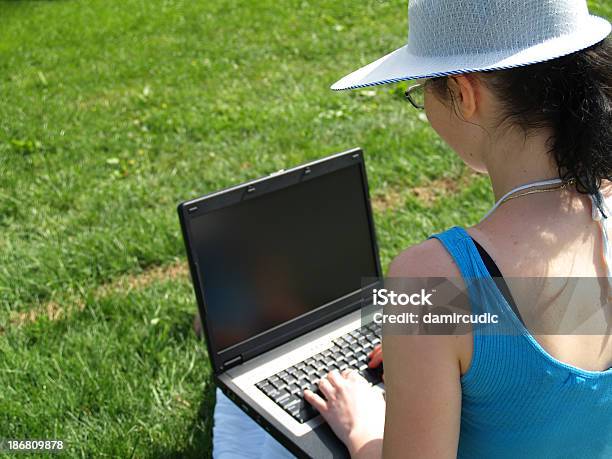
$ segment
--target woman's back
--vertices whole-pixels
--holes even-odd
[[[609,335],[612,328],[612,305],[608,299],[608,263],[612,268],[612,260],[606,260],[603,227],[612,235],[612,215],[607,219],[598,218],[601,214],[589,196],[567,191],[562,193],[547,193],[530,197],[529,203],[509,202],[506,208],[501,208],[489,218],[469,230],[470,234],[483,246],[495,261],[509,286],[521,316],[540,344],[556,358],[563,362],[583,369],[596,371],[612,367],[612,340]],[[590,311],[599,310],[583,328],[583,333],[579,334],[577,318],[586,322],[583,316],[571,315],[576,311],[584,313],[588,307]],[[605,205],[612,210],[612,189],[608,184],[601,192]],[[576,284],[588,290],[569,299],[565,292],[570,286],[576,291]],[[561,328],[558,323],[562,316],[575,318]],[[558,330],[558,333],[544,334],[544,330]],[[574,283],[567,284],[567,279],[572,279]],[[588,300],[588,306],[581,303]]]
[[[601,334],[591,328],[588,335],[559,335],[533,336],[527,327],[548,327],[559,312],[549,308],[569,308],[568,302],[542,300],[562,296],[555,292],[542,293],[569,283],[554,280],[582,277],[577,282],[591,283],[594,276],[606,276],[606,261],[602,255],[603,243],[601,228],[593,219],[589,199],[567,196],[544,196],[530,208],[518,204],[470,231],[471,235],[461,228],[455,228],[435,236],[451,255],[464,279],[490,279],[489,273],[472,241],[472,237],[487,247],[504,275],[527,328],[523,326],[498,288],[471,288],[470,298],[481,310],[505,317],[514,325],[515,332],[473,329],[469,368],[461,377],[461,421],[458,457],[612,457],[612,345],[608,331],[612,325],[609,313],[610,303],[599,304],[608,320],[600,322]],[[529,309],[536,303],[548,303],[547,315]],[[576,203],[559,211],[550,204],[561,201]],[[521,228],[533,230],[518,232],[511,221],[520,221]],[[529,218],[529,225],[517,218]]]

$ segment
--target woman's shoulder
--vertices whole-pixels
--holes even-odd
[[[420,243],[405,249],[391,262],[388,272],[388,277],[417,277],[460,278],[461,274],[453,259],[439,240],[434,238],[430,238]],[[471,333],[459,335],[443,335],[429,336],[425,334],[412,336],[385,337],[388,342],[395,340],[410,340],[410,347],[417,353],[419,361],[428,360],[439,364],[441,355],[450,356],[458,362],[461,376],[465,373],[470,366],[473,350],[472,337]],[[401,350],[405,356],[407,347],[402,345]],[[422,359],[423,355],[427,355],[430,359]]]
[[[407,248],[394,258],[389,267],[388,274],[389,277],[460,277],[460,272],[449,253],[437,239],[431,238],[413,246]]]

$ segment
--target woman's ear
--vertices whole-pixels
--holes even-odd
[[[448,82],[448,86],[453,95],[456,108],[464,120],[469,120],[474,117],[477,111],[478,98],[477,85],[475,78],[471,75],[457,75],[449,78]]]

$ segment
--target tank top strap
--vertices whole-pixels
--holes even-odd
[[[499,306],[505,301],[484,263],[472,239],[464,228],[456,226],[446,231],[429,236],[440,241],[454,261],[460,272],[467,289],[471,304],[473,313],[478,314],[486,312],[497,313],[501,312]]]
[[[455,262],[464,279],[490,277],[490,275],[480,256],[476,247],[470,236],[464,228],[456,226],[441,233],[435,234],[429,237],[429,239],[434,238],[440,241]]]

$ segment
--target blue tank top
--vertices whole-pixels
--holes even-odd
[[[455,261],[467,286],[474,313],[488,312],[509,317],[520,333],[493,333],[473,328],[473,354],[470,369],[461,377],[462,405],[458,458],[612,458],[612,368],[605,371],[587,371],[562,363],[547,353],[521,323],[492,279],[468,233],[459,226],[433,236],[440,241]],[[490,283],[483,283],[482,279],[490,279]],[[480,279],[476,283],[469,280]]]

